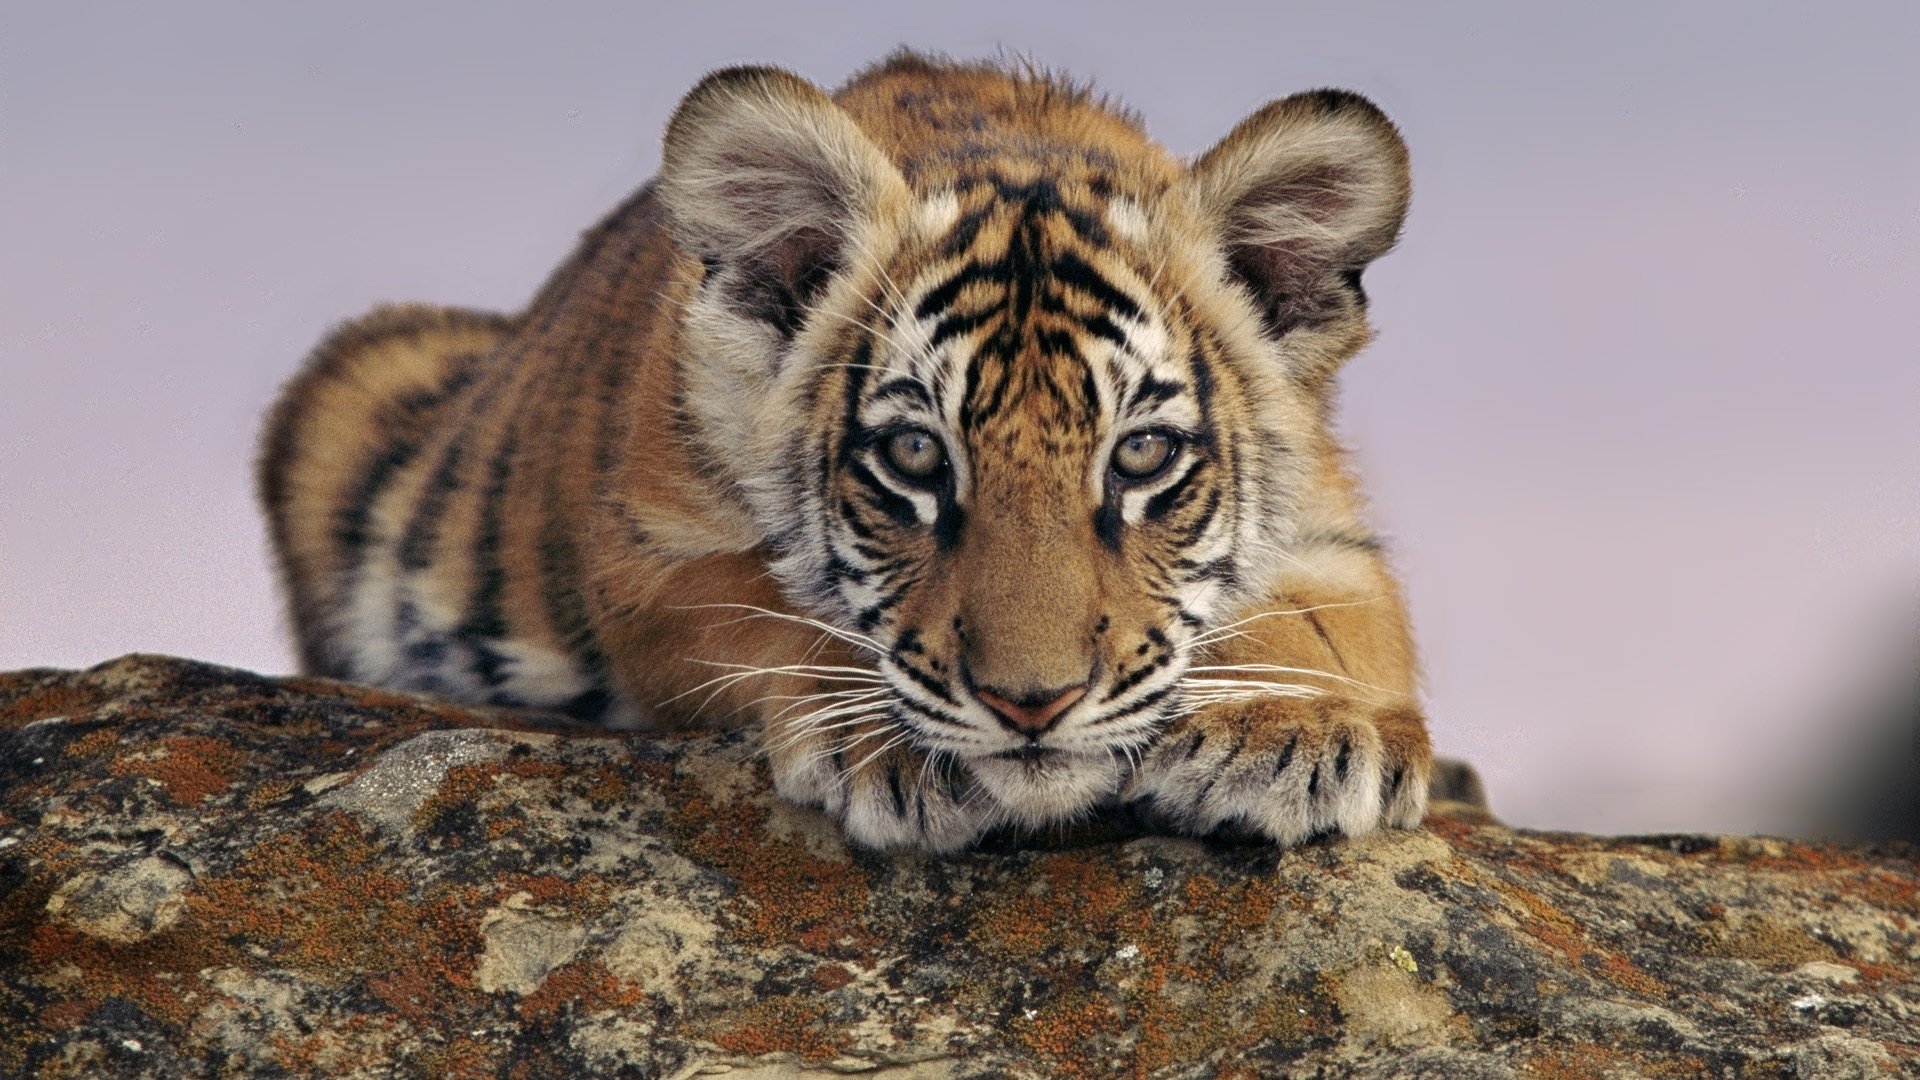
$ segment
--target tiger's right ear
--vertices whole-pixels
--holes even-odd
[[[843,260],[857,224],[887,202],[908,197],[907,187],[898,169],[841,108],[816,86],[787,71],[769,67],[735,67],[710,74],[688,94],[669,123],[658,189],[678,239],[700,257],[738,272],[755,309],[790,337],[806,303]]]

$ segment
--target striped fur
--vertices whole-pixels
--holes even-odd
[[[1405,152],[1394,128],[1363,98],[1325,90],[1270,103],[1190,165],[1149,142],[1135,118],[1054,76],[900,54],[831,95],[773,68],[727,69],[696,86],[669,126],[661,175],[593,230],[522,314],[507,317],[416,307],[382,308],[334,333],[287,389],[267,424],[260,483],[308,670],[475,701],[552,710],[619,726],[758,725],[780,791],[829,810],[862,845],[952,850],[999,824],[1044,826],[1119,800],[1138,801],[1180,832],[1245,832],[1282,842],[1421,820],[1430,760],[1405,612],[1329,427],[1335,372],[1368,338],[1359,272],[1394,243],[1408,198]]]

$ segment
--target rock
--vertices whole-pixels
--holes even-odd
[[[1373,1077],[1892,1076],[1920,1074],[1920,859],[1914,848],[1695,836],[1613,838],[1515,831],[1448,803],[1425,828],[1280,850],[1141,835],[1125,820],[1039,837],[1006,837],[953,859],[851,853],[821,818],[773,799],[747,737],[664,738],[571,729],[318,679],[271,679],[178,660],[132,656],[86,672],[29,671],[0,677],[0,1076],[693,1077],[1243,1076],[1283,1073]]]

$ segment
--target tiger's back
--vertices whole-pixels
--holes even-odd
[[[1419,819],[1427,759],[1404,613],[1327,426],[1332,372],[1367,339],[1358,269],[1392,243],[1405,202],[1404,151],[1379,113],[1350,95],[1304,96],[1269,106],[1191,168],[1150,142],[1134,117],[1050,76],[902,56],[863,74],[831,99],[786,73],[746,68],[709,77],[675,115],[661,176],[592,230],[524,312],[512,317],[415,307],[379,309],[323,342],[270,416],[259,476],[308,670],[478,702],[549,709],[619,725],[759,721],[783,793],[827,806],[863,843],[949,848],[997,822],[1043,823],[1121,795],[1155,801],[1189,832],[1242,818],[1277,839]],[[1253,792],[1230,808],[1188,776],[1197,761],[1229,774],[1257,757],[1294,795]],[[1229,713],[1267,733],[1236,740],[1195,726]],[[1286,139],[1314,154],[1305,170],[1268,161]],[[1194,737],[1178,764],[1152,751]],[[1274,702],[1313,698],[1311,717]]]
[[[334,331],[285,390],[266,424],[259,483],[290,599],[304,667],[316,673],[492,704],[549,708],[603,720],[613,706],[605,658],[595,647],[583,596],[580,553],[597,473],[618,453],[627,401],[641,388],[653,311],[674,259],[643,194],[593,230],[525,312],[515,317],[412,305],[383,307]]]

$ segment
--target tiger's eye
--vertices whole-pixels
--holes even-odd
[[[1157,429],[1132,433],[1121,440],[1113,451],[1112,467],[1119,476],[1129,480],[1145,480],[1157,475],[1171,462],[1177,449],[1176,438],[1171,433]]]
[[[944,450],[938,439],[924,429],[907,429],[891,435],[884,445],[885,455],[890,466],[904,478],[921,482],[931,481],[939,475],[946,462]]]

